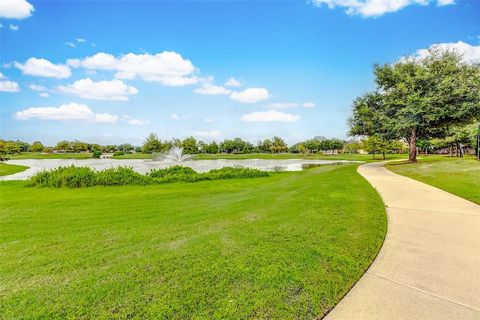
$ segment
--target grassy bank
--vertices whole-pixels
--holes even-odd
[[[375,160],[371,154],[345,154],[333,155],[313,154],[303,155],[305,154],[285,153],[276,153],[278,154],[266,153],[238,154],[230,154],[220,153],[218,154],[199,154],[194,156],[194,159],[199,160],[232,159],[301,159],[324,160],[340,160],[363,161],[369,162],[374,161],[379,161],[383,160],[382,155],[375,155]],[[13,155],[9,155],[9,159],[88,159],[92,158],[92,154],[88,153],[69,153],[47,154],[27,152]],[[152,154],[136,153],[113,156],[114,159],[152,159]],[[409,158],[406,154],[386,154],[386,160],[403,159]]]
[[[374,160],[372,155],[356,154],[322,155],[324,154],[310,154],[306,155],[302,154],[286,153],[279,153],[275,154],[269,153],[236,154],[227,154],[221,153],[219,154],[201,154],[195,155],[195,160],[204,160],[227,159],[301,159],[324,160],[340,160],[363,161],[369,162],[372,161],[378,161],[383,159],[381,155],[376,155],[376,159]],[[153,155],[149,154],[136,153],[134,154],[129,154],[113,157],[116,159],[151,159]],[[403,159],[409,157],[405,154],[386,154],[386,160]]]
[[[386,167],[396,173],[421,181],[459,196],[476,203],[480,204],[480,162],[471,157],[465,158],[454,158],[443,156],[423,156],[417,164],[399,163],[391,163]]]
[[[8,155],[9,160],[10,159],[91,159],[93,154],[89,153],[56,153],[48,154],[29,152],[23,152],[21,153],[12,155]]]
[[[0,281],[2,288],[0,296],[0,313],[6,319],[19,318],[134,318],[207,319],[253,318],[311,319],[323,314],[338,302],[363,273],[377,254],[386,232],[386,220],[383,203],[372,187],[357,174],[355,165],[317,167],[300,172],[274,174],[265,178],[224,180],[143,186],[96,187],[80,189],[26,188],[24,182],[1,182],[0,213],[1,226],[0,239]]]
[[[13,174],[24,171],[29,168],[27,166],[17,165],[2,163],[0,163],[0,176],[12,175]]]

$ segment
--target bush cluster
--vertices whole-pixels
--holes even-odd
[[[86,167],[77,167],[73,166],[62,167],[49,171],[42,171],[33,176],[29,181],[30,186],[52,187],[59,188],[63,187],[74,188],[88,187],[99,185],[104,186],[127,185],[139,185],[158,184],[180,182],[193,182],[209,180],[231,179],[236,178],[252,178],[269,176],[268,172],[257,170],[259,169],[225,167],[225,168],[214,170],[204,173],[198,173],[190,168],[177,165],[164,169],[154,169],[146,175],[139,174],[129,167],[120,167],[96,171]]]

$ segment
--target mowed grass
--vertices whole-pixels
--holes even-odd
[[[416,164],[400,163],[391,163],[386,167],[394,172],[420,181],[444,190],[476,203],[480,205],[480,162],[471,157],[463,158],[455,158],[443,156],[423,156]]]
[[[55,153],[47,154],[31,152],[22,152],[22,153],[6,156],[10,159],[91,159],[93,154],[89,153]]]
[[[241,179],[146,186],[96,187],[77,189],[27,188],[23,182],[1,182],[0,215],[0,313],[4,319],[27,318],[60,319],[242,319],[249,318],[278,319],[312,319],[323,315],[343,297],[370,265],[380,248],[386,232],[386,218],[383,204],[377,193],[356,171],[357,165],[318,166],[301,172],[277,173],[265,178]]]
[[[0,176],[12,175],[13,174],[24,171],[29,168],[27,166],[17,165],[2,163],[0,163]]]

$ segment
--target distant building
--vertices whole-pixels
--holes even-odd
[[[105,153],[107,154],[102,154],[100,157],[100,159],[111,159],[113,158],[113,154],[109,153]]]

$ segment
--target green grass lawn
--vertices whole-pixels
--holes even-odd
[[[8,164],[4,163],[0,163],[0,176],[4,176],[13,174],[24,171],[25,170],[29,168],[27,166],[17,165]]]
[[[46,154],[30,152],[23,152],[21,153],[12,155],[8,155],[9,160],[10,159],[91,159],[93,154],[89,153],[58,153]]]
[[[0,313],[3,318],[84,319],[243,319],[247,318],[312,319],[321,316],[336,304],[367,269],[381,247],[386,231],[386,218],[383,204],[377,193],[356,171],[356,165],[315,167],[301,172],[275,173],[266,178],[240,179],[144,186],[100,187],[69,189],[29,188],[19,181],[1,182],[0,213]]]
[[[454,158],[443,156],[423,156],[416,164],[394,163],[387,165],[387,168],[394,172],[420,181],[434,186],[474,202],[480,204],[480,162],[471,157],[463,158]]]

